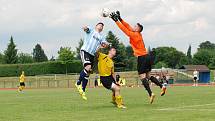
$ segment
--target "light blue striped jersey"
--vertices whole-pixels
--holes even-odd
[[[104,36],[100,33],[89,27],[88,26],[89,30],[89,31],[86,32],[86,35],[84,39],[83,46],[82,45],[81,50],[83,50],[94,56],[95,56],[95,54],[97,50],[102,43],[107,43],[107,41],[106,41]]]

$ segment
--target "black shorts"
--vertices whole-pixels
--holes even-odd
[[[197,79],[197,77],[192,78],[196,81]]]
[[[84,67],[88,65],[89,65],[93,66],[94,60],[94,56],[83,50],[80,51],[81,60],[82,62]]]
[[[25,86],[25,83],[24,82],[20,82],[20,86]]]
[[[139,74],[147,73],[150,72],[152,67],[153,61],[149,55],[148,54],[143,56],[138,56],[137,69]]]
[[[113,82],[115,85],[115,80],[112,75],[110,76],[100,76],[100,81],[105,88],[107,89],[111,89]]]

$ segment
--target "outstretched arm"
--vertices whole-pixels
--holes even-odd
[[[116,23],[119,28],[128,36],[130,37],[134,35],[134,32],[128,29],[121,23],[117,21]]]
[[[120,22],[129,30],[132,31],[132,27],[126,22],[121,18],[121,15],[119,11],[116,11],[116,13]]]
[[[123,25],[122,23],[118,21],[120,19],[118,15],[117,14],[113,12],[113,13],[110,14],[110,17],[114,20],[117,25],[126,35],[130,37],[135,36],[135,33],[131,30],[130,30]]]
[[[132,31],[133,30],[131,26],[126,22],[122,19],[120,22],[129,30]]]

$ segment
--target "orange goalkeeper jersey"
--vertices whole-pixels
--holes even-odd
[[[117,21],[116,23],[121,30],[130,38],[130,42],[132,49],[133,47],[134,55],[137,56],[142,56],[147,54],[147,53],[144,42],[143,43],[143,38],[140,32],[134,32],[129,24],[122,20],[121,22]]]

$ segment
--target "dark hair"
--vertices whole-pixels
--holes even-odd
[[[112,46],[111,45],[108,49],[109,51],[113,49],[117,50],[116,49],[116,48]]]
[[[103,26],[104,26],[104,23],[100,22],[96,24],[96,26],[100,24]]]
[[[140,28],[140,32],[142,32],[143,28],[143,24],[142,26],[140,23],[137,23],[138,27]]]

